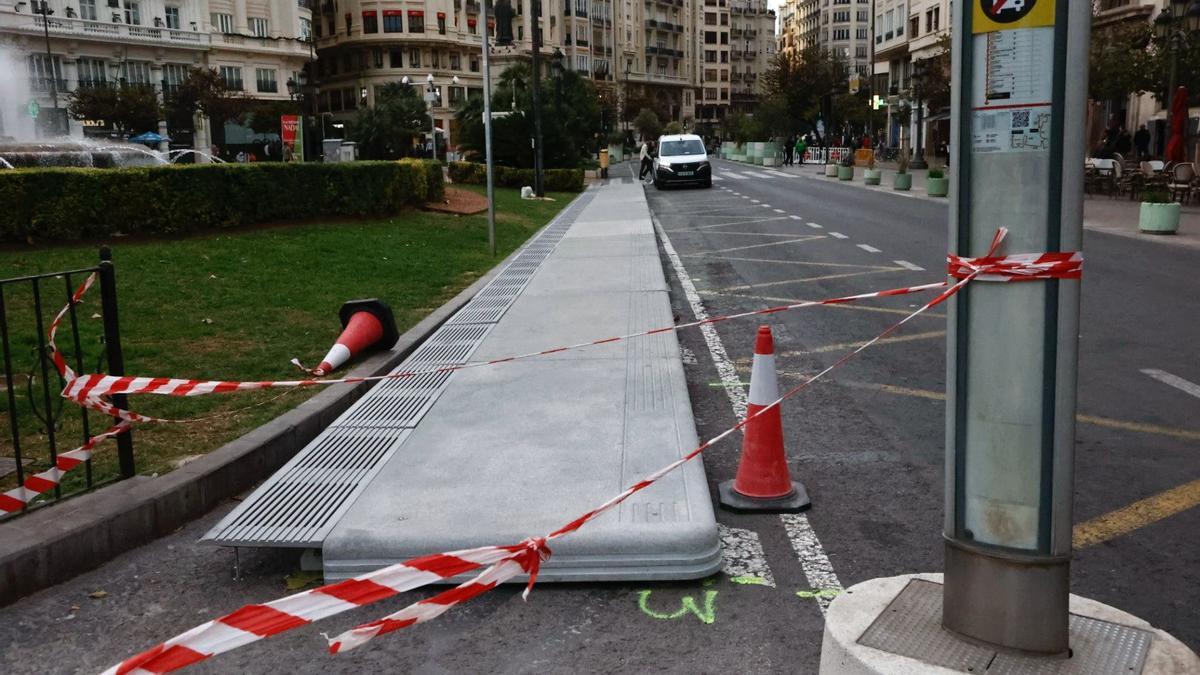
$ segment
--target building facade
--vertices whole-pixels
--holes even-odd
[[[871,43],[871,10],[874,3],[870,0],[822,0],[818,39],[818,44],[844,59],[851,71],[865,76],[869,74],[871,69],[870,47]]]
[[[913,63],[940,55],[946,47],[945,39],[949,34],[951,23],[952,0],[876,0],[873,37],[874,53],[873,73],[877,91],[886,92],[888,114],[884,144],[893,147],[904,145],[913,148],[917,134],[918,114],[914,107],[919,103],[913,95]],[[922,136],[927,156],[934,156],[937,147],[947,138],[949,119],[947,111],[930,110],[926,102],[921,102]]]
[[[483,94],[481,4],[472,0],[344,0],[323,4],[314,25],[318,56],[314,76],[319,85],[316,113],[337,120],[351,120],[360,106],[372,106],[379,86],[406,78],[423,87],[432,75],[435,96],[430,109],[437,127],[447,132],[447,144],[453,149],[457,144],[456,108],[465,97]],[[690,0],[560,0],[542,4],[540,57],[545,76],[556,53],[562,54],[563,66],[595,81],[599,89],[608,89],[622,102],[630,97],[651,100],[673,120],[690,124],[695,114],[696,23]],[[494,47],[495,22],[489,19],[493,81],[509,64],[532,61],[533,0],[513,0],[513,47]]]
[[[48,0],[49,16],[41,14],[41,1],[0,0],[0,51],[27,69],[29,96],[41,106],[39,121],[47,131],[57,123],[65,126],[70,136],[106,135],[104,120],[66,120],[67,95],[76,88],[124,82],[153,86],[160,95],[183,82],[189,67],[209,67],[220,73],[226,83],[257,99],[288,100],[287,81],[298,74],[311,57],[311,46],[305,39],[312,12],[294,0]],[[211,139],[202,120],[197,120],[194,147],[207,150]],[[0,105],[28,108],[28,100],[1,100]]]
[[[712,127],[720,124],[731,111],[752,113],[760,91],[762,74],[768,69],[776,53],[775,12],[767,7],[765,0],[704,0],[699,25],[701,56],[697,64],[697,122]]]
[[[821,9],[823,0],[785,0],[780,9],[780,21],[777,45],[779,53],[798,54],[810,47],[821,45]]]

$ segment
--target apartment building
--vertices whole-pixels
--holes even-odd
[[[698,91],[696,119],[698,123],[713,126],[718,125],[730,111],[753,112],[761,86],[761,77],[770,66],[776,52],[775,26],[776,16],[763,0],[705,0],[700,19],[700,31],[702,56],[697,66]]]
[[[312,55],[306,36],[312,12],[297,0],[48,0],[48,16],[42,14],[41,0],[0,0],[0,50],[23,61],[28,70],[30,96],[42,107],[37,120],[45,131],[66,129],[70,136],[107,135],[110,131],[105,120],[66,120],[68,93],[78,87],[123,82],[153,86],[161,94],[182,82],[189,67],[207,67],[217,70],[228,84],[258,99],[288,99],[287,81],[295,77]],[[209,137],[198,133],[193,147],[208,149]],[[29,100],[4,100],[0,105],[28,108]]]
[[[819,44],[845,60],[850,70],[865,76],[869,74],[871,69],[870,47],[871,43],[871,9],[876,3],[871,0],[822,0],[820,9]]]
[[[780,22],[777,48],[780,53],[799,54],[809,47],[821,45],[821,5],[829,0],[785,0],[780,9]]]
[[[950,34],[952,0],[875,0],[874,58],[873,71],[877,90],[886,91],[888,103],[888,118],[885,142],[894,147],[906,141],[911,148],[916,136],[917,115],[912,106],[917,103],[912,94],[913,63],[939,55],[944,47],[944,38]],[[924,129],[922,135],[930,157],[939,141],[948,137],[949,111],[930,110],[926,103],[922,101]],[[907,125],[901,122],[907,116]]]
[[[313,25],[318,55],[314,77],[319,84],[318,113],[339,120],[352,119],[359,107],[373,105],[376,92],[383,84],[405,79],[436,93],[430,109],[436,126],[447,133],[447,145],[455,148],[458,128],[454,112],[465,97],[483,94],[481,6],[477,0],[324,0]],[[614,90],[619,98],[644,97],[653,100],[675,120],[686,121],[694,115],[695,20],[688,0],[559,0],[542,4],[540,57],[544,76],[550,76],[553,61],[561,53],[561,65],[596,81],[598,87]],[[533,0],[513,0],[513,46],[504,48],[494,47],[495,21],[489,14],[493,82],[508,65],[532,60]]]

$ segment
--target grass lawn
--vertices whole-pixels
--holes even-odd
[[[482,275],[554,216],[574,195],[552,193],[553,202],[522,201],[516,190],[496,190],[498,257],[488,255],[486,217],[409,211],[387,220],[289,225],[158,241],[112,241],[126,372],[131,375],[240,380],[293,379],[300,375],[288,362],[295,356],[311,367],[319,362],[341,330],[336,311],[347,299],[378,297],[391,305],[402,332]],[[133,434],[138,473],[160,473],[211,450],[299,404],[320,389],[217,395],[183,399],[157,396],[133,397],[129,406],[139,413],[175,419],[217,416],[187,425],[140,425]],[[96,265],[97,245],[0,251],[0,279]],[[36,362],[36,328],[28,284],[5,288],[14,372],[30,373]],[[23,378],[15,385],[22,452],[30,472],[49,467],[48,439],[44,426],[32,415],[28,384]],[[101,349],[100,292],[97,284],[77,310],[86,372],[94,372]],[[60,451],[76,447],[83,436],[82,421],[72,403],[63,406],[57,444]],[[43,320],[47,324],[64,304],[64,281],[50,280],[42,286]],[[115,442],[100,446],[91,467],[96,481],[117,475]],[[13,457],[7,395],[0,374],[0,408],[5,428],[0,431],[0,456]],[[84,469],[80,466],[64,480],[63,494],[83,486]],[[76,366],[69,330],[60,333],[59,346]],[[108,428],[109,421],[94,413],[90,418],[92,433]],[[42,402],[40,376],[35,378],[32,399]],[[0,478],[0,489],[15,486],[15,475]],[[51,388],[56,407],[59,384]]]

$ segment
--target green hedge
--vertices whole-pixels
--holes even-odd
[[[355,217],[392,215],[407,206],[443,199],[443,181],[440,166],[429,162],[396,162],[215,164],[116,169],[79,169],[65,168],[0,170],[0,241],[57,240],[103,237],[116,233],[131,235],[180,234],[257,223],[324,216]]]
[[[545,171],[544,186],[546,190],[561,192],[581,192],[584,188],[584,171],[580,169],[549,169]],[[472,162],[452,162],[449,166],[449,175],[452,182],[467,184],[486,184],[486,165]],[[534,171],[530,169],[520,169],[496,165],[494,182],[497,187],[517,188],[534,185]]]

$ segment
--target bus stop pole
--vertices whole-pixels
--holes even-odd
[[[947,382],[943,626],[954,633],[997,646],[1044,654],[1067,653],[1080,281],[1056,280],[999,283],[977,280],[952,300],[947,319]],[[1022,3],[975,2],[957,5],[953,29],[951,252],[964,256],[983,256],[998,227],[1010,229],[999,255],[1081,250],[1082,240],[1082,183],[1090,3],[1061,0],[1026,0]]]

